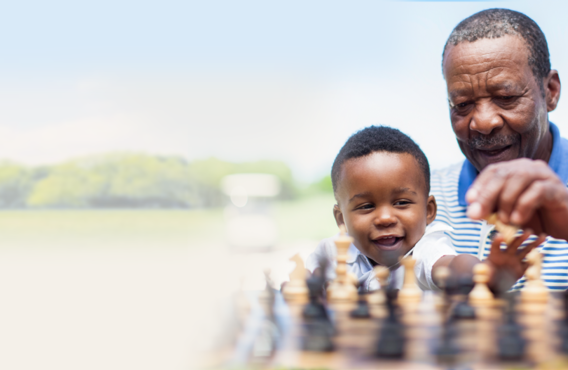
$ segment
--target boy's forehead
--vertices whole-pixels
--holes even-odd
[[[407,175],[408,180],[411,181],[412,175],[418,176],[420,182],[419,186],[425,187],[426,183],[424,174],[418,162],[414,156],[408,153],[397,153],[381,151],[376,151],[365,156],[347,159],[341,166],[338,189],[349,190],[344,187],[357,185],[362,186],[367,185],[358,181],[352,181],[355,177],[359,180],[362,177],[369,177],[385,175],[392,175],[396,172]]]

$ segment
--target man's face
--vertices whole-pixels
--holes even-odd
[[[463,42],[447,48],[443,69],[447,85],[452,126],[462,152],[479,171],[493,163],[524,157],[528,158],[548,160],[552,143],[548,128],[548,111],[547,102],[528,64],[529,52],[523,40],[518,37],[509,35],[495,39],[481,39],[474,42]],[[545,92],[548,88],[545,81]]]
[[[424,175],[413,155],[381,152],[375,152],[366,156],[347,160],[342,166],[336,197],[338,204],[333,210],[338,225],[345,224],[349,235],[353,237],[355,246],[366,256],[379,264],[390,266],[398,261],[397,257],[405,255],[423,236],[427,223],[432,222],[436,214],[435,198],[426,194]]]

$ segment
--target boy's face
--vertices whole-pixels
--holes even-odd
[[[420,239],[424,233],[426,225],[433,221],[436,215],[436,204],[433,196],[427,196],[424,175],[414,157],[405,153],[375,152],[366,156],[348,160],[342,165],[336,197],[338,203],[334,208],[334,215],[338,225],[345,224],[349,235],[354,238],[354,244],[364,255],[379,264],[390,266],[397,261],[396,257],[404,256]]]

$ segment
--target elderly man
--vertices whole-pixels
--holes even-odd
[[[459,146],[467,159],[461,164],[432,174],[432,191],[438,202],[438,219],[452,226],[454,230],[450,235],[457,252],[474,255],[483,260],[489,255],[493,232],[483,219],[495,211],[503,222],[549,235],[539,249],[544,256],[542,275],[545,284],[551,289],[563,290],[568,287],[568,180],[568,141],[562,138],[557,127],[548,120],[548,113],[556,108],[560,95],[560,82],[558,72],[551,69],[547,43],[544,35],[536,23],[522,13],[504,9],[491,9],[477,13],[462,21],[452,32],[444,48],[442,67],[447,86],[451,121]],[[505,259],[519,258],[514,250],[500,252]],[[522,288],[524,281],[522,277],[513,288]]]

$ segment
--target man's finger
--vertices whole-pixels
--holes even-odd
[[[474,182],[466,195],[466,199],[470,204],[467,211],[468,218],[479,219],[486,217],[497,209],[500,220],[505,223],[518,223],[509,218],[516,207],[515,204],[519,197],[527,191],[534,182],[555,180],[557,178],[545,162],[541,161],[536,161],[523,158],[506,162],[493,164],[484,169],[478,176]]]
[[[518,173],[511,174],[507,179],[503,185],[497,201],[497,213],[500,221],[506,224],[511,224],[511,214],[520,196],[530,187],[534,180],[526,171],[520,169]]]
[[[511,215],[511,222],[520,225],[526,224],[532,217],[536,210],[542,207],[546,204],[552,206],[556,203],[561,204],[565,197],[566,189],[564,185],[548,181],[535,181],[530,186],[518,199]]]
[[[467,216],[472,219],[482,219],[492,213],[496,208],[499,196],[500,193],[507,178],[507,169],[503,170],[501,165],[491,165],[481,172],[473,183],[471,188],[466,194],[466,199],[470,204],[467,210]]]

